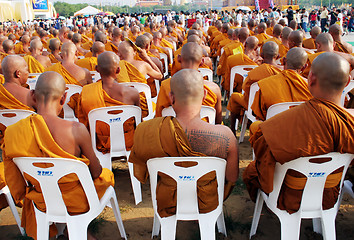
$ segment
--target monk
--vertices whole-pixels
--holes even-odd
[[[271,38],[270,36],[265,33],[265,32],[267,28],[267,27],[266,23],[262,22],[258,24],[258,34],[254,36],[259,40],[258,46],[259,44],[259,46],[263,45],[264,41]]]
[[[341,26],[337,24],[330,25],[329,32],[332,36],[334,41],[335,41],[335,45],[334,50],[337,51],[347,53],[351,53],[353,52],[353,48],[352,45],[346,42],[342,39],[343,31]]]
[[[124,41],[122,31],[120,28],[117,27],[113,29],[112,35],[112,39],[111,44],[112,42],[112,47],[113,53],[114,51],[117,55],[118,53],[118,47],[121,41],[122,43],[123,39]]]
[[[223,40],[220,41],[218,46],[217,49],[216,55],[219,56],[221,56],[221,49],[227,45],[233,42],[234,38],[234,29],[230,28],[227,33],[227,38]]]
[[[51,38],[49,42],[49,49],[51,52],[48,56],[50,59],[52,64],[54,63],[58,63],[62,61],[62,59],[60,55],[60,40],[56,38]]]
[[[225,78],[223,78],[222,83],[221,83],[224,89],[228,92],[230,91],[230,80],[231,76],[230,75],[232,67],[240,65],[258,65],[257,63],[261,60],[258,55],[256,50],[258,46],[258,40],[256,37],[252,36],[246,40],[244,52],[245,53],[241,53],[234,55],[228,57],[226,63],[227,65],[225,74]],[[241,92],[243,77],[239,75],[235,76],[234,84],[234,88],[237,92]]]
[[[47,31],[43,30],[42,29],[39,33],[39,36],[44,48],[46,48],[47,50],[48,46],[48,42],[47,44],[48,39],[48,35]]]
[[[185,44],[182,48],[181,55],[180,54],[178,60],[180,63],[182,69],[191,69],[198,70],[203,57],[203,50],[198,44],[193,42],[190,42]],[[208,106],[215,108],[216,112],[216,118],[215,120],[216,124],[221,124],[222,120],[221,92],[219,87],[215,83],[207,81],[204,81],[204,87],[207,94],[203,101],[203,105]],[[169,98],[170,86],[170,78],[162,82],[156,105],[156,111],[155,116],[158,117],[162,116],[162,110],[172,105]]]
[[[274,171],[276,162],[282,164],[301,157],[320,155],[332,152],[349,153],[354,153],[354,115],[340,106],[341,93],[349,80],[349,64],[345,59],[334,53],[323,53],[314,60],[311,69],[308,80],[308,89],[314,97],[305,103],[277,115],[262,123],[254,139],[251,143],[253,147],[256,158],[246,169],[243,175],[243,179],[246,184],[252,200],[255,201],[258,188],[267,193],[272,192]],[[302,193],[306,180],[304,176],[294,171],[288,171],[278,201],[278,207],[290,213],[294,213],[299,209]],[[322,206],[324,210],[333,207],[337,201],[339,192],[339,184],[342,173],[337,171],[326,179],[331,181],[327,181],[323,195]]]
[[[264,40],[263,45],[265,42],[272,41],[273,41],[277,43],[279,47],[282,43],[281,36],[283,28],[283,26],[279,24],[275,24],[273,28],[272,35],[274,37]]]
[[[24,58],[28,65],[29,71],[31,73],[43,73],[45,69],[51,66],[51,61],[49,57],[45,56],[42,55],[43,49],[43,45],[41,41],[36,39],[31,41],[30,46],[31,55],[26,55]]]
[[[88,127],[88,113],[95,108],[123,105],[131,105],[140,106],[140,101],[139,92],[134,88],[127,87],[122,85],[116,81],[116,77],[120,69],[119,66],[119,59],[117,55],[112,52],[104,52],[98,56],[98,61],[97,70],[101,76],[101,81],[85,86],[82,90],[80,98],[80,103],[79,120]],[[105,154],[110,151],[109,127],[103,123],[97,124],[97,149]],[[125,141],[127,150],[130,150],[133,144],[134,126],[134,121],[129,120],[124,124],[125,134]]]
[[[21,41],[15,45],[15,49],[14,50],[15,54],[26,54],[31,52],[29,50],[30,46],[30,39],[29,35],[26,34],[21,37]]]
[[[284,57],[287,53],[289,49],[288,38],[288,37],[293,30],[292,29],[288,27],[284,27],[281,34],[281,39],[282,43],[279,46],[279,55],[280,57]]]
[[[135,25],[136,26],[133,26],[129,34],[129,39],[134,42],[136,41],[136,37],[138,36],[140,32],[140,28],[139,27]]]
[[[0,35],[0,56],[3,56],[1,54],[5,53],[5,51],[3,49],[3,42],[6,40],[8,40],[6,36]]]
[[[37,114],[22,120],[8,127],[5,134],[3,147],[2,145],[6,181],[16,203],[24,199],[21,224],[25,228],[27,235],[35,239],[37,234],[35,215],[32,200],[40,211],[45,211],[45,206],[41,190],[36,180],[29,178],[27,179],[33,187],[29,188],[23,178],[22,175],[13,161],[14,157],[58,157],[69,158],[84,162],[88,167],[99,198],[101,198],[109,186],[114,186],[114,178],[113,174],[110,170],[102,168],[92,149],[89,133],[83,124],[73,121],[63,120],[57,116],[60,112],[65,102],[66,95],[65,90],[65,81],[58,73],[52,72],[45,72],[39,78],[37,82],[35,91],[31,94],[34,100],[37,104]],[[76,176],[65,176],[59,180],[59,186],[62,190],[63,199],[69,214],[73,215],[87,212],[90,209],[84,192]],[[53,224],[50,229],[50,237],[54,236],[57,232]]]
[[[82,38],[81,34],[77,33],[74,33],[72,37],[72,41],[75,45],[77,48],[77,52],[79,56],[85,56],[85,54],[88,54],[86,53],[90,51],[84,49],[84,47],[83,49],[81,45],[82,43]]]
[[[293,31],[289,34],[288,39],[288,43],[289,49],[296,47],[298,47],[303,48],[303,43],[304,35],[302,31]],[[312,50],[304,48],[306,52],[309,54],[313,54],[314,52]]]
[[[89,57],[78,60],[76,63],[78,66],[89,70],[90,71],[96,71],[97,59],[98,56],[105,51],[105,46],[102,42],[96,41],[98,42],[94,42],[92,48],[91,47],[92,53],[92,57]]]
[[[222,125],[212,125],[201,120],[199,114],[205,94],[202,75],[197,70],[189,69],[183,69],[175,74],[171,79],[171,85],[170,100],[176,113],[176,118],[172,117],[161,117],[153,119],[138,125],[134,137],[134,144],[129,159],[134,165],[134,174],[140,182],[145,183],[148,177],[148,173],[146,163],[150,158],[158,157],[211,156],[219,157],[227,160],[226,171],[225,173],[227,182],[225,186],[225,197],[227,197],[234,183],[238,177],[238,155],[236,139],[228,128]],[[160,217],[166,217],[175,214],[176,208],[176,183],[164,174],[160,174],[157,192],[157,204]],[[198,180],[198,198],[199,212],[204,213],[210,212],[216,208],[218,204],[217,195],[217,184],[215,181],[215,173],[208,173]],[[149,144],[142,144],[147,141],[149,141]]]
[[[146,52],[148,56],[151,60],[158,68],[161,73],[163,72],[163,69],[161,61],[159,59],[160,56],[158,51],[155,48],[155,52],[153,53],[149,50],[151,50],[151,42],[149,38],[145,35],[141,35],[136,37],[136,41],[135,44],[140,48]],[[138,54],[135,55],[135,60],[142,61],[144,61]]]
[[[272,105],[277,103],[303,101],[309,100],[312,96],[307,87],[306,79],[302,78],[300,74],[306,66],[307,58],[307,52],[302,48],[291,48],[286,56],[284,70],[279,74],[260,80],[258,83],[260,90],[256,93],[254,101],[251,107],[257,119],[264,121],[266,118],[267,109]]]
[[[90,73],[88,69],[82,68],[75,64],[76,56],[76,46],[71,42],[67,42],[62,45],[61,53],[62,61],[61,63],[57,63],[44,70],[47,71],[53,71],[57,72],[61,75],[62,75],[67,84],[73,84],[81,86],[83,86],[87,84],[92,83],[92,78]]]
[[[303,42],[303,47],[309,49],[316,49],[317,47],[316,48],[316,43],[315,41],[317,37],[321,32],[321,28],[317,26],[314,26],[311,30],[310,32],[311,38],[305,39]]]
[[[219,42],[227,38],[227,33],[230,28],[229,24],[227,23],[223,23],[222,25],[221,32],[222,34],[217,35],[212,41],[210,46],[211,52],[211,57],[216,57],[216,55],[218,48]]]
[[[66,27],[64,26],[60,28],[59,31],[58,37],[62,44],[67,43],[65,42],[70,42],[70,41],[67,36],[70,30]]]
[[[231,115],[230,126],[231,130],[235,133],[235,125],[236,119],[240,118],[241,112],[244,109],[248,109],[249,92],[252,84],[260,80],[277,74],[281,72],[281,68],[276,62],[277,56],[278,58],[279,46],[273,41],[269,41],[263,44],[261,56],[263,60],[263,63],[249,72],[247,77],[242,85],[243,94],[238,92],[234,92],[229,100],[228,104],[227,109],[231,111]]]

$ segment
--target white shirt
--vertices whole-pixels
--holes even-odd
[[[303,22],[308,23],[309,21],[309,15],[307,11],[304,11],[306,12],[302,14],[302,18],[303,16],[302,20]]]

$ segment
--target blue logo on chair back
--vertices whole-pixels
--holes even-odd
[[[29,83],[36,83],[37,80],[28,80]]]
[[[314,172],[316,173],[309,173],[308,177],[323,177],[325,174],[325,172],[316,172],[318,173]]]
[[[52,171],[37,171],[38,175],[41,176],[53,176],[53,175]]]
[[[110,123],[119,122],[121,121],[121,118],[119,117],[115,118],[110,119],[109,123],[110,121]]]
[[[194,181],[195,180],[194,176],[179,176],[179,180],[186,181]]]

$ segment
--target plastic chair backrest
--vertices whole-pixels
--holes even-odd
[[[74,113],[74,111],[70,106],[69,108],[68,103],[70,100],[71,96],[77,93],[80,94],[82,90],[82,87],[77,85],[71,84],[66,84],[66,90],[67,96],[65,102],[65,103],[63,106],[64,115],[64,119],[74,121],[78,121]]]
[[[38,79],[41,74],[42,73],[30,73],[29,75],[26,83],[29,85],[30,90],[34,90],[35,89],[36,83]]]
[[[17,157],[17,158],[12,159],[22,173],[22,175],[27,174],[39,182],[46,207],[46,214],[53,220],[55,216],[60,217],[64,217],[68,215],[67,209],[63,200],[61,192],[58,183],[61,178],[71,173],[75,173],[77,176],[85,193],[90,209],[90,210],[99,208],[99,201],[88,166],[84,163],[78,160],[62,158]],[[45,163],[53,166],[43,168],[38,166],[38,163]],[[34,166],[35,163],[37,166]]]
[[[299,105],[303,103],[304,102],[284,102],[276,104],[270,106],[267,111],[266,118],[267,119],[268,119],[278,114],[291,108]]]
[[[276,208],[279,194],[288,169],[292,169],[305,175],[307,179],[305,187],[303,191],[301,203],[299,211],[301,211],[303,217],[307,216],[313,218],[320,217],[315,211],[322,211],[322,204],[323,192],[327,176],[339,168],[344,167],[340,183],[341,187],[347,170],[347,169],[354,157],[354,154],[342,154],[333,152],[328,154],[306,157],[301,157],[283,164],[276,163],[274,174],[273,186],[273,190],[265,200],[268,203],[266,204]],[[329,159],[331,160],[323,163],[314,163],[314,159]]]
[[[168,76],[168,56],[164,53],[160,53],[160,58],[164,60],[163,61],[162,63],[164,64],[164,74],[163,72],[164,77]]]
[[[350,92],[354,87],[354,80],[351,80],[347,86],[343,89],[343,92],[341,98],[341,105],[344,106],[346,95],[347,97],[348,92]]]
[[[169,57],[168,55],[170,63],[172,64],[173,62],[173,52],[171,48],[167,48],[169,53]]]
[[[101,79],[100,73],[96,71],[90,71],[90,73],[92,77],[92,82],[96,82]]]
[[[123,125],[125,121],[126,121],[132,117],[134,117],[135,122],[136,126],[141,122],[141,110],[139,107],[130,105],[121,105],[119,106],[98,108],[90,111],[88,115],[90,131],[91,139],[92,146],[97,157],[100,160],[102,167],[106,168],[111,169],[111,157],[129,156],[126,150]],[[109,125],[110,129],[110,153],[104,154],[97,150],[96,145],[96,121],[101,121]],[[123,111],[117,114],[116,111]],[[109,156],[106,161],[105,156]]]
[[[81,60],[79,59],[84,59],[86,57],[84,56],[77,56],[78,59]]]
[[[243,77],[243,81],[247,78],[248,74],[248,72],[257,67],[259,66],[257,65],[239,65],[231,68],[230,75],[230,93],[229,93],[231,98],[232,93],[233,93],[235,77],[235,74],[237,74]]]
[[[177,50],[177,46],[176,42],[173,41],[172,44],[175,52]]]
[[[156,191],[158,172],[164,173],[174,179],[177,183],[177,201],[176,216],[177,220],[193,220],[198,219],[199,212],[198,208],[197,189],[197,180],[207,173],[214,171],[216,172],[216,176],[218,189],[218,197],[219,205],[215,211],[222,211],[223,198],[224,192],[224,181],[225,177],[226,161],[223,159],[215,157],[167,157],[163,158],[156,158],[148,160],[147,165],[150,177],[151,192],[154,211],[157,217],[159,215],[157,211]],[[176,166],[175,162],[194,162],[198,164],[188,168]]]
[[[198,71],[204,76],[202,77],[206,76],[208,77],[208,81],[213,82],[213,71],[211,69],[203,68],[198,68]]]
[[[18,122],[20,120],[24,119],[33,114],[35,114],[35,112],[27,110],[15,109],[2,109],[4,110],[0,110],[0,123],[6,127],[7,127]]]
[[[209,106],[206,106],[202,105],[200,113],[200,117],[201,119],[206,118],[208,118],[208,122],[211,124],[215,124],[216,110],[213,108]],[[169,116],[177,117],[176,116],[176,114],[172,106],[170,106],[168,107],[163,109],[161,115],[162,113],[162,117]]]
[[[255,96],[257,91],[259,90],[259,86],[257,82],[256,82],[252,84],[250,88],[249,98],[248,105],[248,109],[246,113],[247,114],[247,118],[254,122],[256,121],[256,117],[253,115],[251,107],[254,101]]]
[[[221,53],[220,55],[221,57],[224,52],[224,47],[221,48]]]
[[[139,93],[144,92],[146,98],[148,109],[148,116],[142,119],[145,121],[154,118],[154,113],[152,104],[151,91],[150,86],[144,83],[134,82],[124,82],[120,84],[124,84],[124,85],[136,88],[139,92]]]

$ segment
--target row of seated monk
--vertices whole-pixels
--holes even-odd
[[[111,172],[102,169],[92,149],[87,128],[87,114],[94,108],[124,104],[140,106],[141,102],[138,92],[134,89],[120,85],[118,75],[122,70],[121,61],[115,53],[108,51],[100,54],[97,59],[97,70],[101,76],[101,81],[84,85],[77,106],[77,112],[81,123],[69,122],[57,117],[60,113],[65,100],[65,75],[47,71],[40,76],[33,92],[21,86],[28,80],[28,66],[22,57],[9,55],[3,58],[2,65],[5,81],[1,88],[2,108],[16,108],[34,110],[38,113],[6,129],[3,146],[5,178],[15,200],[19,202],[27,196],[23,179],[11,159],[17,156],[69,156],[87,163],[98,190],[114,184]],[[340,106],[340,97],[343,89],[350,79],[350,56],[334,53],[322,53],[312,62],[307,81],[298,75],[306,63],[308,58],[305,50],[299,47],[289,50],[284,60],[285,70],[275,73],[268,86],[279,84],[277,88],[267,87],[272,91],[267,94],[267,88],[260,92],[274,97],[283,94],[285,102],[289,98],[294,101],[306,101],[306,103],[290,110],[272,119],[258,124],[252,134],[250,141],[255,151],[256,158],[245,171],[244,178],[252,199],[259,188],[268,193],[272,191],[272,178],[276,162],[286,162],[301,156],[315,155],[330,152],[353,152],[353,112]],[[238,153],[236,139],[228,127],[221,125],[211,125],[199,119],[200,106],[209,104],[214,101],[214,108],[219,103],[221,108],[221,92],[217,85],[204,81],[197,70],[203,61],[205,48],[201,46],[198,37],[188,36],[187,43],[181,48],[178,60],[182,69],[174,74],[172,78],[162,82],[158,98],[156,114],[157,118],[140,124],[130,138],[126,138],[126,145],[131,148],[130,162],[134,163],[135,175],[142,183],[148,178],[146,163],[149,158],[168,156],[216,156],[227,160],[225,197],[238,177]],[[208,212],[215,208],[215,177],[208,175],[200,185],[206,194],[200,196],[199,207],[201,212]],[[161,195],[157,196],[159,204],[159,213],[162,217],[172,215],[175,211],[175,199],[166,199],[174,187],[169,184],[168,180],[161,178]],[[290,212],[298,210],[300,193],[289,186],[284,192],[280,207]],[[272,43],[264,43],[262,51],[263,63],[257,69],[265,66],[267,60],[275,61],[279,45]],[[29,236],[35,236],[33,206],[24,204],[29,208],[23,216],[23,223]],[[338,195],[338,186],[329,189],[324,198],[324,208],[329,208]],[[176,118],[158,118],[159,106],[165,107],[172,105],[176,113]],[[77,193],[67,193],[64,199],[70,212],[86,212],[87,204],[77,209],[69,199]],[[71,43],[64,43],[61,50],[71,59],[75,59],[76,49]],[[122,42],[119,46],[123,53],[128,52],[134,55],[134,49],[130,43]],[[101,141],[102,151],[108,151],[107,132]],[[32,199],[35,203],[43,198],[37,188]],[[326,34],[321,36],[331,43],[331,38]],[[256,42],[253,37],[248,37],[245,42]],[[265,102],[266,98],[259,96],[260,100]],[[44,209],[43,205],[38,204],[40,209]],[[290,140],[288,136],[297,136]],[[32,146],[35,141],[38,146]]]

